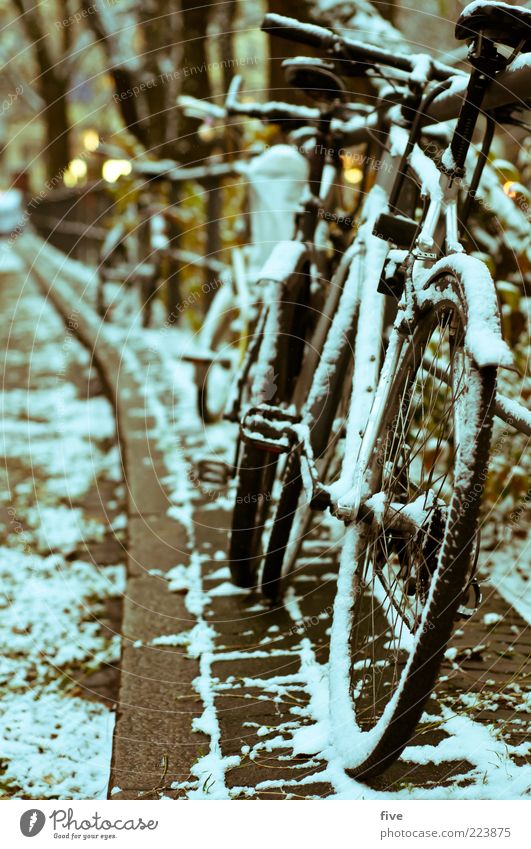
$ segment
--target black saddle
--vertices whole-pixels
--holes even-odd
[[[482,33],[490,40],[516,49],[522,43],[522,50],[527,51],[531,50],[531,10],[518,6],[514,6],[501,2],[488,2],[488,0],[475,0],[463,10],[456,23],[455,37],[460,40],[470,39]]]

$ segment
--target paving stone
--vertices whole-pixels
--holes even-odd
[[[154,515],[150,514],[145,516],[130,516],[128,523],[128,550],[129,556],[128,571],[131,576],[143,576],[151,569],[157,569],[163,572],[168,571],[176,565],[189,563],[189,545],[188,538],[185,528],[179,523],[165,515]]]
[[[123,631],[124,639],[133,642],[137,641],[148,642],[156,636],[177,634],[185,632],[192,628],[196,621],[186,609],[182,595],[168,591],[166,581],[162,578],[155,576],[146,576],[142,577],[130,577],[128,581],[125,596],[126,603],[124,608]]]

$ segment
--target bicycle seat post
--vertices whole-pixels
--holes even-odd
[[[470,77],[465,97],[450,145],[440,164],[441,170],[449,176],[451,182],[464,176],[466,159],[486,91],[496,73],[504,67],[506,59],[498,52],[494,43],[480,32],[472,41],[469,51],[468,58],[473,68]]]

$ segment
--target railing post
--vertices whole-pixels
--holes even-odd
[[[181,297],[181,293],[179,260],[171,255],[178,249],[181,233],[179,224],[172,215],[168,225],[168,233],[170,241],[171,250],[167,265],[167,270],[168,276],[166,282],[165,289],[166,309],[167,319],[170,325],[176,325],[179,314],[178,308]],[[174,209],[179,200],[180,183],[172,182],[170,185],[170,199],[171,207]]]
[[[223,198],[221,177],[217,176],[211,176],[205,179],[204,184],[207,191],[207,212],[206,235],[206,253],[208,257],[219,261],[222,248],[221,231],[221,221],[223,210]],[[205,266],[204,273],[204,290],[206,290],[202,303],[203,313],[206,314],[211,300],[210,292],[215,290],[212,286],[212,270]]]

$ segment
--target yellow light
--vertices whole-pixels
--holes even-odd
[[[88,129],[83,132],[82,136],[83,146],[87,151],[92,152],[96,150],[99,146],[100,141],[99,139],[99,135],[96,131],[92,129]]]
[[[132,167],[131,163],[127,160],[110,159],[105,161],[102,168],[102,177],[108,182],[113,183],[117,181],[120,176],[126,176],[131,173]]]
[[[85,177],[87,173],[87,166],[84,160],[76,158],[72,160],[69,164],[68,171],[72,174],[78,179]]]
[[[506,195],[511,198],[515,198],[517,194],[513,187],[517,184],[510,180],[505,182],[503,186],[503,190]]]
[[[344,173],[344,177],[347,182],[353,184],[358,184],[362,181],[363,177],[363,173],[362,169],[355,167],[345,169]]]
[[[63,180],[65,187],[72,188],[76,186],[78,181],[77,177],[71,171],[67,170],[63,173]]]

